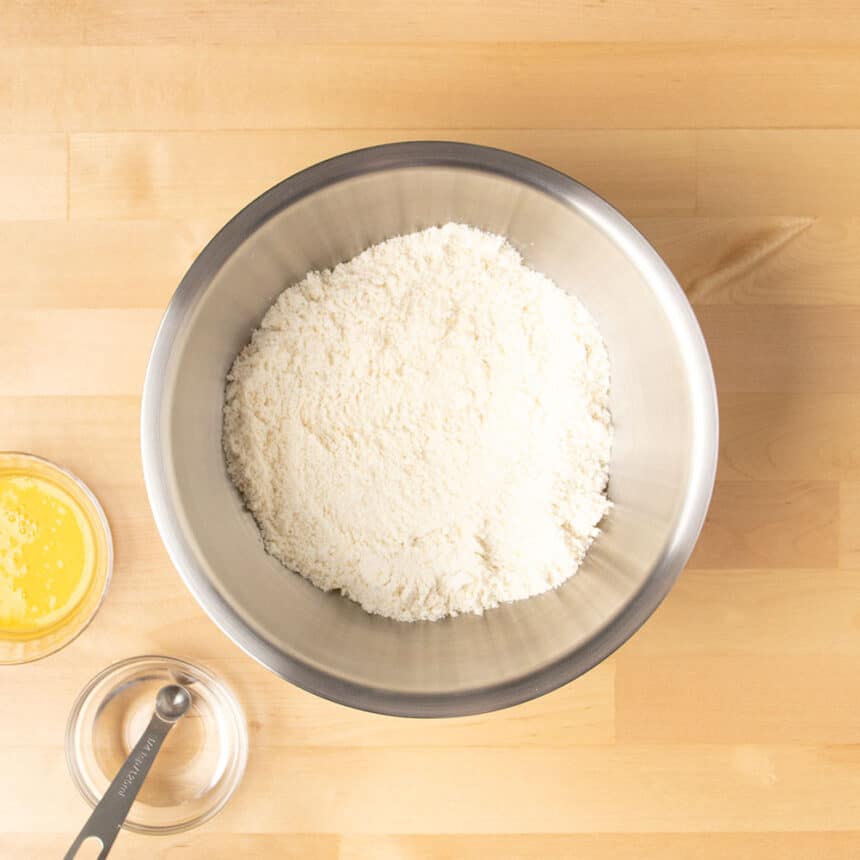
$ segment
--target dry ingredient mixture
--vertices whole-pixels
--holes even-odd
[[[610,504],[605,494],[611,443],[608,358],[598,327],[580,302],[525,265],[517,251],[500,236],[455,223],[384,241],[331,270],[311,273],[281,294],[233,365],[227,380],[223,438],[228,471],[257,522],[269,553],[325,590],[337,589],[369,611],[403,621],[434,620],[464,612],[475,613],[552,589],[576,572]]]

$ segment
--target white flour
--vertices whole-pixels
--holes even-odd
[[[382,242],[330,271],[314,272],[280,296],[230,370],[226,392],[224,444],[229,472],[258,523],[269,553],[325,590],[338,589],[369,611],[407,622],[483,610],[553,589],[577,570],[609,505],[605,495],[611,442],[608,358],[598,328],[581,304],[525,265],[504,238],[456,223]]]

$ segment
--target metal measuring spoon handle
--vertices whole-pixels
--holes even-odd
[[[106,858],[151,767],[167,735],[175,724],[187,711],[191,703],[190,693],[180,685],[169,685],[160,689],[156,697],[155,711],[147,727],[83,827],[63,860],[72,860],[86,840],[94,838],[101,843],[101,851],[97,856],[98,860]]]

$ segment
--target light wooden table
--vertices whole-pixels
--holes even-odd
[[[116,535],[116,573],[106,603],[85,636],[40,664],[0,669],[0,857],[59,857],[88,812],[67,776],[62,750],[65,719],[76,692],[98,669],[121,657],[160,651],[206,662],[236,685],[248,714],[252,747],[247,777],[227,809],[201,830],[163,840],[122,833],[114,856],[134,858],[574,858],[581,860],[762,858],[846,860],[860,856],[860,110],[860,6],[851,0],[644,2],[321,0],[146,0],[0,0],[0,448],[28,449],[66,464],[85,478],[103,500]],[[361,714],[317,699],[269,675],[230,643],[197,607],[172,569],[153,525],[142,483],[138,441],[138,405],[147,353],[162,311],[184,270],[219,224],[273,182],[324,157],[367,144],[409,138],[447,138],[493,144],[537,157],[585,181],[627,213],[665,255],[690,295],[712,351],[722,410],[721,460],[712,511],[690,566],[653,620],[611,659],[566,689],[503,713],[444,722],[414,722]]]

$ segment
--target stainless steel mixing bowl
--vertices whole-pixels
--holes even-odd
[[[650,245],[617,211],[582,185],[543,165],[504,151],[447,142],[410,142],[357,151],[326,161],[287,179],[251,203],[217,234],[187,272],[168,308],[156,338],[146,378],[142,412],[142,449],[147,490],[161,536],[185,583],[214,621],[248,653],[288,680],[323,697],[368,710],[401,715],[442,716],[486,711],[524,701],[560,686],[596,665],[625,641],[658,606],[688,558],[702,525],[714,480],[718,433],[715,387],[707,351],[693,313],[675,279]],[[256,528],[227,476],[221,452],[221,414],[226,371],[277,294],[310,270],[329,267],[386,238],[449,221],[463,222],[507,236],[529,264],[581,298],[601,326],[612,362],[612,405],[615,433],[609,492],[614,505],[581,570],[556,591],[477,615],[409,625],[370,615],[343,596],[321,591],[265,554]]]

